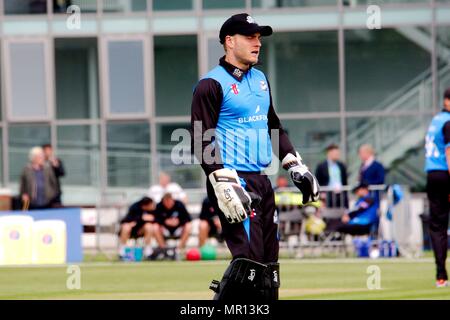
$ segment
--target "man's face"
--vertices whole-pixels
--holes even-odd
[[[366,196],[369,192],[370,191],[366,188],[360,188],[356,191],[356,195],[360,198]]]
[[[365,148],[360,148],[359,151],[359,156],[362,161],[365,161],[369,159],[372,155],[372,153],[369,149]]]
[[[50,147],[45,147],[44,149],[43,147],[44,154],[46,159],[47,159],[51,158],[53,153],[53,149]]]
[[[228,50],[233,54],[238,61],[246,65],[255,65],[258,61],[261,45],[260,37],[261,38],[259,33],[247,36],[237,34],[232,36],[228,36],[227,39]]]
[[[332,149],[328,151],[327,155],[328,159],[332,161],[336,161],[340,159],[340,150],[336,148],[337,149]]]
[[[161,174],[159,178],[159,183],[162,187],[166,187],[170,182],[171,181],[170,176],[169,176],[165,174]]]
[[[145,205],[141,205],[143,206],[141,207],[143,211],[151,212],[152,211],[155,209],[155,203],[153,202]]]
[[[446,98],[444,100],[444,108],[448,110],[450,110],[450,99]]]
[[[170,209],[174,206],[175,202],[172,198],[167,198],[163,199],[163,205],[166,209]]]
[[[44,152],[39,152],[34,155],[32,163],[35,165],[42,166],[45,164],[45,159]]]

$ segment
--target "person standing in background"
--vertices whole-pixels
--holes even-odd
[[[347,192],[342,190],[347,184],[347,170],[345,165],[340,160],[340,151],[339,146],[335,144],[331,144],[326,149],[326,160],[317,166],[315,174],[321,187],[322,186],[328,187],[333,190],[326,193],[326,203],[327,207],[339,207],[348,208],[348,196]]]
[[[45,158],[43,150],[41,147],[33,147],[29,153],[29,164],[26,165],[22,173],[20,183],[20,192],[21,198],[26,207],[30,209],[44,209],[51,208],[55,198],[58,192],[57,181],[52,168],[45,162]]]
[[[425,170],[427,174],[427,195],[429,200],[430,214],[430,222],[429,231],[435,258],[436,270],[436,287],[444,287],[448,286],[448,277],[446,269],[446,264],[448,241],[448,223],[450,207],[450,87],[444,92],[444,108],[432,120],[428,129],[425,140]]]
[[[65,176],[65,171],[62,160],[56,157],[53,149],[51,144],[44,144],[42,147],[44,154],[46,163],[52,168],[56,179],[57,187],[57,194],[53,202],[53,207],[58,207],[62,206],[62,193],[60,181],[61,177]]]

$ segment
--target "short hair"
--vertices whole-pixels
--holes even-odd
[[[325,150],[327,151],[325,152],[331,151],[329,150],[340,149],[338,145],[333,143],[329,145],[328,145]]]
[[[140,204],[142,205],[146,205],[145,206],[153,203],[154,202],[152,198],[148,197],[144,197],[140,200]]]
[[[161,201],[162,201],[169,199],[173,199],[173,197],[171,193],[168,192],[164,194]]]
[[[373,154],[375,154],[374,147],[373,149],[372,145],[368,144],[362,144],[359,148],[359,150],[364,149],[368,150],[369,151]]]
[[[38,146],[31,148],[29,152],[29,159],[30,163],[34,159],[36,155],[44,153],[43,152],[43,148]]]
[[[450,99],[450,87],[446,89],[444,93],[444,99]]]
[[[43,149],[48,148],[52,148],[52,145],[49,143],[45,143],[47,144],[44,144],[40,147]]]

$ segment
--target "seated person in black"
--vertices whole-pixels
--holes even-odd
[[[155,207],[154,201],[151,198],[145,197],[131,205],[126,216],[122,219],[119,234],[120,241],[119,252],[119,257],[124,260],[125,254],[125,249],[127,241],[131,238],[135,239],[143,236],[145,245],[144,254],[146,257],[150,256],[153,252],[151,245],[151,240],[153,236],[156,222],[154,213]]]
[[[200,247],[204,245],[206,241],[209,237],[216,237],[219,241],[223,241],[221,236],[222,230],[219,217],[215,211],[213,206],[207,196],[202,203],[201,213],[199,217],[200,221],[199,228],[199,245]]]
[[[186,243],[189,237],[191,230],[191,217],[183,203],[174,199],[170,193],[166,193],[163,197],[161,201],[157,206],[155,212],[156,223],[155,234],[155,238],[159,246],[159,251],[154,253],[155,256],[164,251],[169,258],[176,259],[178,258],[180,250],[185,248]],[[166,250],[166,238],[174,238],[179,239],[178,246],[174,251],[170,250]],[[152,260],[157,258],[152,256]]]

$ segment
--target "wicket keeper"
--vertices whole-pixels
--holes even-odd
[[[272,30],[271,26],[261,26],[247,13],[234,15],[224,22],[220,30],[219,39],[226,53],[220,60],[218,65],[199,81],[193,93],[191,117],[192,148],[207,177],[207,194],[219,214],[223,230],[223,236],[232,255],[232,261],[225,272],[221,281],[213,281],[210,288],[216,292],[214,299],[224,301],[246,301],[250,300],[271,301],[278,299],[278,289],[280,285],[278,257],[279,250],[277,220],[274,195],[270,181],[263,171],[272,161],[272,149],[303,195],[303,203],[319,200],[319,186],[315,177],[307,168],[289,140],[274,109],[269,83],[264,73],[254,67],[258,60],[261,48],[261,36],[271,36]],[[252,208],[252,194],[260,198],[259,204]],[[207,139],[213,129],[215,135]]]

